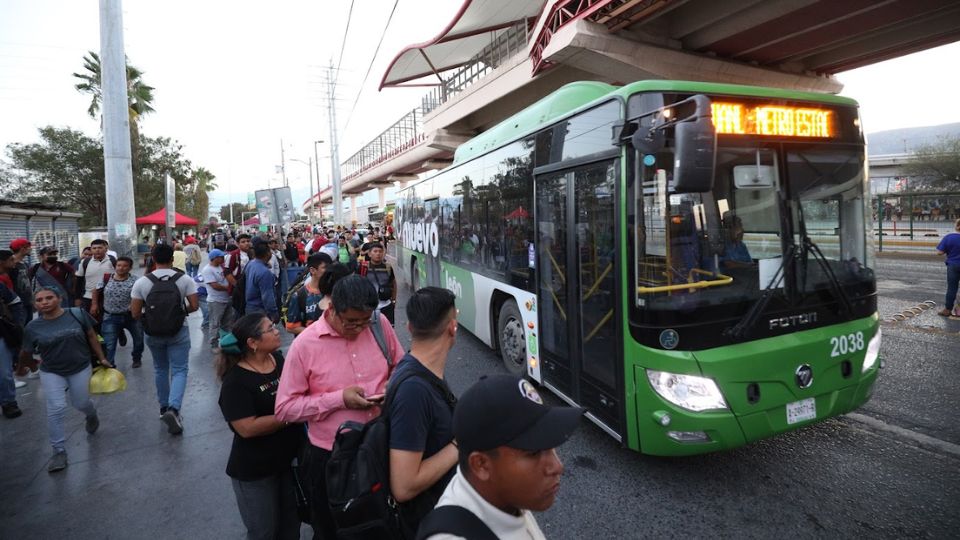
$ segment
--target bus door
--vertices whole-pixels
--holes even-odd
[[[544,383],[582,406],[610,428],[621,435],[622,367],[616,322],[617,296],[615,194],[618,161],[611,159],[569,169],[557,170],[535,175],[537,237],[536,256],[539,327],[539,348]]]

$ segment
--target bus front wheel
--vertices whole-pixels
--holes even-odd
[[[525,335],[521,315],[515,301],[511,299],[504,302],[501,307],[498,322],[498,334],[501,357],[504,365],[510,374],[523,377],[526,372],[526,358]]]

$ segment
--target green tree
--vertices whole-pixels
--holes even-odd
[[[101,141],[73,129],[48,126],[39,130],[40,142],[28,144],[15,143],[6,147],[10,163],[0,167],[0,179],[5,194],[20,197],[26,193],[37,200],[60,205],[83,214],[81,224],[86,226],[106,224],[103,147]],[[203,168],[194,169],[191,163],[182,153],[182,146],[173,139],[162,137],[154,138],[140,137],[141,156],[134,174],[134,188],[135,204],[141,214],[151,213],[164,206],[165,177],[168,172],[175,180],[178,210],[181,214],[202,216],[205,222],[208,202],[196,198],[198,186],[202,180],[205,194],[216,188],[211,172]]]
[[[7,154],[11,161],[8,171],[8,180],[16,182],[18,194],[28,193],[33,199],[60,205],[81,213],[80,223],[85,226],[105,224],[106,212],[103,147],[99,141],[73,129],[48,126],[40,129],[40,142],[29,144],[13,143],[7,147]]]
[[[960,137],[939,137],[937,142],[920,146],[912,154],[913,160],[904,166],[906,174],[916,179],[910,183],[911,190],[923,191],[933,189],[943,189],[952,191],[960,189]]]
[[[131,155],[134,170],[136,170],[139,157],[139,120],[141,116],[154,112],[152,105],[154,87],[147,85],[143,80],[143,72],[130,64],[127,58],[126,65],[127,93],[131,148]],[[101,83],[102,69],[99,55],[90,50],[84,58],[84,72],[72,74],[79,82],[74,86],[79,92],[91,95],[91,101],[87,111],[91,118],[98,119],[102,103],[102,88]]]
[[[248,207],[245,203],[235,202],[230,204],[221,206],[219,212],[221,222],[229,222],[231,217],[230,207],[233,206],[233,219],[238,223],[241,221],[242,213],[248,211]]]
[[[219,188],[215,182],[215,176],[205,168],[201,167],[193,171],[190,180],[192,189],[193,209],[191,216],[195,218],[201,223],[207,223],[209,215],[209,194]]]

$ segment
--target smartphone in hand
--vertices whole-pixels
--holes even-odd
[[[383,402],[385,398],[385,394],[373,394],[375,395],[367,396],[365,398],[366,400],[373,403],[381,403]]]

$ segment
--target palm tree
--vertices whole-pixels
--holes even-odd
[[[138,121],[140,116],[154,112],[152,105],[154,87],[150,86],[143,82],[143,72],[130,64],[127,59],[126,66],[127,92],[131,147],[131,156],[135,172],[139,158],[139,132]],[[91,118],[96,119],[100,111],[102,100],[101,75],[102,71],[100,58],[98,54],[90,50],[84,57],[84,73],[73,73],[74,77],[80,80],[74,87],[80,92],[91,95],[91,102],[87,111]]]
[[[193,171],[192,180],[194,191],[192,195],[193,202],[194,216],[201,224],[206,223],[209,213],[209,193],[214,192],[218,187],[214,181],[215,177],[213,173],[202,167],[200,167]]]

